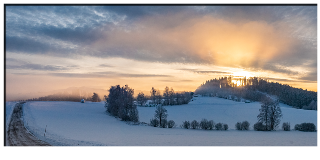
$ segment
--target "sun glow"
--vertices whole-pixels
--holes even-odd
[[[245,71],[239,71],[237,72],[233,72],[233,76],[238,77],[247,77],[245,78],[253,77],[253,74],[249,73],[251,72]]]
[[[232,83],[237,85],[238,86],[242,85],[241,84],[239,80],[232,80]]]

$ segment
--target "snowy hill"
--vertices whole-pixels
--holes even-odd
[[[27,102],[24,106],[24,121],[27,128],[36,136],[40,139],[48,142],[53,145],[105,145],[128,146],[284,146],[290,145],[299,146],[313,146],[317,145],[317,132],[284,131],[278,130],[279,131],[265,132],[253,131],[252,126],[257,121],[257,117],[261,104],[257,102],[252,103],[236,102],[229,100],[212,97],[195,97],[194,100],[187,105],[166,106],[169,115],[167,120],[174,120],[178,126],[185,120],[200,120],[204,118],[218,122],[229,124],[229,131],[201,130],[183,129],[179,127],[173,128],[155,128],[150,126],[138,125],[130,125],[111,116],[107,115],[104,106],[104,102],[88,102],[84,103],[76,102]],[[289,106],[280,104],[284,116],[280,123],[291,122],[291,130],[296,123],[310,122],[317,126],[317,111],[294,109]],[[153,118],[155,107],[138,107],[140,119],[140,122],[144,122],[149,123],[149,119]],[[238,131],[233,128],[236,122],[246,120],[250,122],[250,131]]]

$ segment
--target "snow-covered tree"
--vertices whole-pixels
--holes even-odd
[[[208,120],[206,119],[202,119],[199,125],[201,129],[207,130],[209,127]]]
[[[167,115],[167,110],[161,105],[159,106],[156,107],[156,108],[154,117],[159,120],[159,121],[161,125],[162,120],[167,118],[168,114]]]
[[[282,129],[285,131],[290,131],[290,123],[288,122],[284,123],[283,122]]]
[[[168,128],[173,128],[175,124],[175,122],[173,120],[169,120],[168,123]]]
[[[190,128],[190,122],[188,121],[183,121],[181,126],[179,127],[183,128],[188,129]]]
[[[197,129],[199,127],[199,123],[195,120],[194,119],[191,123],[191,128],[193,129]]]
[[[250,123],[247,121],[243,121],[241,124],[241,130],[249,130]]]
[[[265,125],[265,130],[269,130],[268,131],[276,129],[280,123],[280,118],[282,117],[282,113],[278,101],[275,101],[270,98],[266,98],[263,102],[260,109],[259,110],[260,112],[258,116],[257,115],[258,121]]]
[[[216,130],[223,130],[223,124],[221,123],[217,123],[215,126]]]
[[[155,119],[151,119],[150,121],[150,125],[154,127],[158,127],[159,125],[159,120]]]
[[[109,94],[106,100],[106,105],[107,111],[113,115],[114,116],[120,117],[122,120],[127,121],[132,121],[137,122],[139,118],[138,113],[137,107],[136,106],[133,102],[133,98],[134,90],[130,88],[126,84],[124,87],[120,87],[119,85],[115,86],[111,86],[109,90]]]

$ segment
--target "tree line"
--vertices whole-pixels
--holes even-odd
[[[54,94],[37,98],[28,99],[24,100],[19,100],[22,101],[65,101],[80,102],[83,98],[85,101],[100,102],[101,102],[101,100],[98,94],[94,92],[92,96],[86,95],[88,96],[83,96],[72,94]]]
[[[146,104],[147,100],[151,100],[151,104],[161,108],[157,108],[159,111],[159,124],[165,126],[167,125],[166,120],[166,114],[162,114],[166,111],[162,106],[167,105],[173,105],[188,104],[191,99],[193,93],[189,92],[175,93],[172,87],[170,90],[169,87],[165,87],[163,94],[159,93],[161,92],[153,87],[152,87],[149,97],[145,96],[142,92],[139,93],[136,99],[134,97],[134,90],[127,85],[120,87],[121,85],[111,86],[109,90],[109,95],[104,97],[106,101],[105,103],[105,107],[108,113],[109,113],[113,116],[117,117],[124,121],[128,121],[139,122],[139,116],[137,108],[135,101],[142,106]],[[169,125],[170,127],[171,121]]]
[[[270,82],[261,78],[253,77],[240,79],[240,86],[235,85],[232,81],[232,76],[228,77],[222,77],[218,79],[214,79],[208,80],[202,84],[196,89],[195,93],[205,96],[217,96],[221,98],[227,98],[231,95],[236,96],[238,100],[242,98],[253,101],[261,101],[266,98],[267,94],[276,96],[280,102],[292,106],[296,108],[302,109],[317,110],[317,92],[310,91],[304,90],[300,88],[295,88],[290,86],[286,84],[282,84],[277,82]]]
[[[170,88],[167,86],[166,86],[163,92],[163,94],[161,94],[159,90],[158,90],[153,87],[152,88],[150,91],[150,96],[146,96],[143,92],[140,92],[137,97],[137,102],[140,106],[144,106],[146,104],[147,100],[151,100],[151,104],[155,106],[156,105],[161,105],[165,106],[172,105],[177,105],[188,104],[192,98],[193,94],[193,92],[187,92],[175,93],[175,92],[172,87]]]

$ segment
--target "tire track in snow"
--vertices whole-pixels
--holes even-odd
[[[14,108],[13,111],[9,125],[8,129],[6,132],[7,136],[6,145],[9,146],[49,146],[51,145],[47,143],[38,139],[28,132],[28,131],[24,126],[24,124],[22,120],[22,107],[23,103],[17,103]]]

